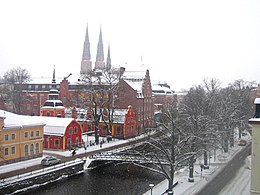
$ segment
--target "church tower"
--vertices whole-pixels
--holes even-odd
[[[87,27],[85,37],[83,52],[81,64],[81,67],[80,74],[86,74],[90,71],[92,71],[92,64],[90,50],[90,46],[88,30],[88,25]]]
[[[106,70],[110,70],[111,68],[111,63],[110,50],[110,46],[108,46],[108,51],[106,63]]]
[[[100,31],[98,44],[96,58],[95,66],[95,70],[100,69],[98,70],[102,70],[105,69],[104,54],[103,48],[102,33],[101,28],[100,26]]]
[[[61,117],[64,118],[65,116],[65,108],[61,100],[59,100],[59,90],[58,92],[55,76],[55,69],[54,67],[52,83],[51,88],[49,92],[48,98],[42,107],[41,106],[41,111],[40,115],[43,116],[57,117]]]

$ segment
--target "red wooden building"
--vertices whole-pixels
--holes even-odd
[[[128,106],[128,109],[115,109],[113,116],[112,132],[111,133],[112,137],[117,138],[123,138],[123,139],[137,136],[136,123],[135,117],[132,106]],[[101,119],[99,125],[99,135],[101,136],[105,136],[109,135],[108,129],[110,128],[105,124],[107,124],[109,125],[107,120],[106,123]]]
[[[67,118],[47,117],[43,117],[43,121],[46,125],[44,129],[44,149],[50,149],[65,150],[81,146],[82,144],[82,130],[81,126],[75,119],[71,118]]]
[[[98,126],[99,136],[104,137],[110,135],[115,138],[121,138],[125,139],[126,138],[135,137],[137,134],[136,124],[136,120],[134,112],[132,106],[128,106],[128,109],[115,109],[113,115],[112,131],[111,133],[109,132],[110,128],[110,124],[108,119],[105,115],[105,118],[104,116],[105,122],[101,117]],[[82,132],[90,134],[94,133],[95,128],[94,119],[94,118],[91,111],[89,110],[86,111],[82,110],[79,112],[81,112],[78,116],[77,120],[80,124],[82,129]],[[105,110],[104,113],[106,112]]]

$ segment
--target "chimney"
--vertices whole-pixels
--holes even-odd
[[[260,98],[256,98],[254,102],[255,106],[255,116],[254,114],[253,118],[260,118]]]
[[[119,78],[121,78],[125,71],[125,67],[120,67],[120,71],[119,75],[120,73]]]

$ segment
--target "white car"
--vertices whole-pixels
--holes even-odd
[[[61,163],[61,159],[57,158],[53,156],[48,156],[44,158],[43,158],[41,162],[42,165],[48,166],[57,164]]]

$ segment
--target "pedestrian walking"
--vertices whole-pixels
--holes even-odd
[[[73,158],[74,157],[76,153],[75,148],[72,153]]]

